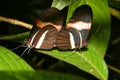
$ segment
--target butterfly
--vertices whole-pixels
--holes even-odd
[[[86,40],[88,36],[89,32],[91,28],[93,16],[92,10],[90,6],[86,5],[82,5],[75,9],[75,10],[72,16],[69,20],[70,21],[66,22],[67,14],[67,8],[65,8],[62,10],[58,10],[57,8],[51,7],[43,11],[37,19],[35,20],[34,25],[31,31],[26,44],[28,48],[43,49],[51,49],[55,47],[56,47],[61,50],[75,49],[79,49],[87,45],[87,41]]]

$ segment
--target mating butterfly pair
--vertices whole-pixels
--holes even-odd
[[[78,49],[83,47],[86,46],[87,42],[86,41],[89,31],[90,30],[93,16],[91,8],[87,5],[83,5],[79,7],[74,11],[73,15],[67,23],[65,22],[66,20],[67,13],[65,9],[61,10],[61,11],[53,7],[51,7],[42,12],[39,18],[35,20],[35,25],[33,27],[27,42],[27,46],[30,48],[43,49],[53,49],[51,48],[56,47],[60,49],[61,50],[74,49]]]

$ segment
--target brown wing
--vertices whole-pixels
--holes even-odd
[[[91,8],[89,8],[91,7],[87,5],[83,5],[79,7],[78,7],[73,14],[73,15],[70,19],[66,26],[66,28],[62,29],[59,33],[57,37],[57,41],[56,46],[57,44],[58,48],[65,50],[63,49],[71,49],[80,48],[84,46],[86,46],[87,43],[86,42],[87,37],[90,29],[91,28],[92,18],[93,17]],[[64,32],[65,34],[62,33]],[[65,43],[62,42],[67,42]],[[70,45],[68,46],[65,45]]]
[[[55,8],[51,7],[52,8],[49,8],[42,12],[40,16],[38,16],[40,17],[36,19],[34,24],[35,24],[31,31],[31,32],[28,39],[28,44],[27,42],[28,47],[32,48],[43,49],[50,49],[54,47],[55,45],[56,40],[56,36],[59,30],[60,31],[62,27],[63,23],[64,25],[65,16],[64,18],[65,14],[61,14],[61,11]]]

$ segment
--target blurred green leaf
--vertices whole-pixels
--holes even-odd
[[[29,33],[30,32],[25,32],[23,33],[12,35],[0,37],[0,40],[8,40],[15,41],[19,41],[23,40],[28,37]]]
[[[109,5],[115,8],[120,9],[120,0],[108,0]]]
[[[48,71],[39,71],[35,72],[29,71],[19,71],[13,72],[7,71],[4,71],[0,72],[0,80],[83,80],[85,79],[76,76],[65,74],[60,73],[56,73]]]
[[[19,57],[14,53],[7,49],[1,46],[0,47],[0,71],[26,71],[24,70],[29,71],[34,71],[23,59]]]

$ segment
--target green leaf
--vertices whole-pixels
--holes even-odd
[[[27,36],[28,38],[29,32],[23,32],[25,33],[15,34],[17,35],[12,35],[0,37],[0,40],[8,40],[15,41],[19,41],[25,39]]]
[[[102,54],[100,55],[104,58],[108,44],[110,36],[110,15],[107,1],[105,0],[99,0],[96,2],[92,0],[87,0],[90,1],[86,3],[91,3],[88,5],[90,5],[93,11],[93,23],[91,32],[90,37],[91,35],[90,45],[89,43],[88,47],[98,54]]]
[[[76,51],[71,52],[73,51],[59,51],[55,50],[49,51],[45,51],[39,50],[39,52],[41,52],[45,54],[49,55],[61,60],[71,64],[79,68],[80,69],[81,69],[97,77],[97,78],[102,80],[106,80],[107,78],[108,73],[106,65],[103,59],[103,58],[100,57],[100,55],[91,50],[82,52]]]
[[[60,10],[67,6],[73,2],[78,1],[76,0],[53,0],[53,2],[51,6],[54,7],[58,8]]]
[[[75,0],[72,0],[68,1],[68,3],[72,3],[72,4],[69,5],[69,9],[67,18],[67,22],[69,19],[72,15],[72,14],[77,7],[85,4],[86,6],[86,4],[90,6],[92,8],[93,14],[93,23],[92,27],[91,34],[90,34],[92,38],[91,39],[93,40],[90,40],[90,46],[96,51],[102,55],[102,57],[104,57],[106,49],[107,49],[108,41],[109,43],[110,31],[110,15],[108,7],[108,4],[106,0],[97,0],[97,2],[94,0],[78,0],[74,1]],[[64,6],[62,3],[56,0],[54,0],[53,3],[56,1],[56,3],[60,5],[60,6]],[[66,0],[63,0],[63,2],[66,2]],[[57,9],[57,6],[53,6],[56,7]],[[100,46],[101,49],[99,49]],[[73,3],[71,2],[75,2]],[[99,47],[97,47],[98,45]]]
[[[107,80],[108,76],[108,70],[104,60],[104,58],[106,51],[109,40],[110,34],[110,16],[107,1],[105,0],[97,0],[97,3],[96,0],[78,0],[70,5],[69,4],[69,8],[68,21],[72,14],[74,12],[75,8],[81,5],[87,4],[88,5],[92,8],[93,12],[93,23],[90,35],[90,38],[88,46],[87,45],[88,50],[86,51],[74,51],[76,52],[68,51],[60,51],[56,50],[48,51],[39,50],[39,52],[42,52],[49,55],[64,61],[69,63],[93,75],[99,79],[103,80]],[[58,0],[54,0],[53,3],[54,5],[54,2],[57,3],[56,5],[60,5],[64,7],[64,5],[59,2]],[[64,2],[62,3],[66,2],[66,0],[61,0]],[[59,7],[55,6],[53,6],[57,8]],[[58,3],[56,2],[58,1]],[[70,3],[69,1],[68,3]]]
[[[0,47],[0,71],[25,71],[23,70],[30,71],[34,71],[24,60],[16,55],[14,55],[16,54],[7,49],[1,46]]]
[[[13,72],[7,71],[4,71],[0,72],[0,80],[83,80],[85,79],[76,76],[65,74],[60,73],[56,73],[48,71],[39,71],[35,72],[29,71],[19,71]]]

